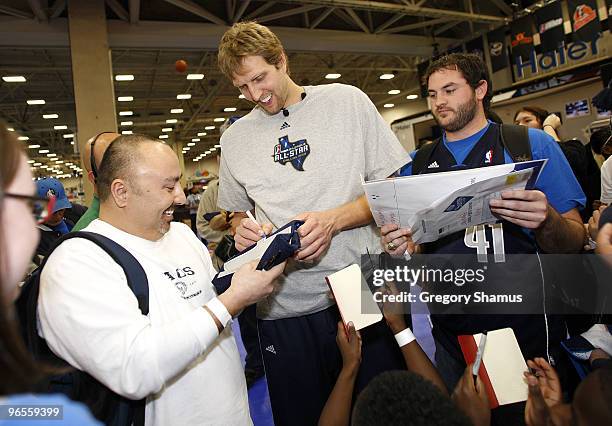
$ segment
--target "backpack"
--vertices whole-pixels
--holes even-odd
[[[500,129],[501,141],[504,147],[509,153],[514,162],[531,161],[532,159],[531,147],[528,134],[528,129],[526,126],[512,125],[507,125],[501,124]],[[441,138],[438,138],[431,143],[424,146],[416,151],[412,164],[412,174],[415,175],[420,173],[427,165],[430,156],[436,146],[441,142]]]
[[[137,400],[130,400],[117,394],[85,372],[74,369],[65,361],[54,354],[43,339],[38,334],[37,308],[41,274],[49,256],[61,243],[72,238],[83,238],[93,242],[105,251],[115,262],[121,266],[126,276],[128,285],[137,299],[139,308],[144,316],[149,313],[149,293],[147,276],[139,262],[124,248],[107,237],[94,233],[81,231],[65,234],[54,243],[42,264],[29,275],[24,282],[16,306],[21,333],[26,346],[36,360],[57,368],[71,370],[66,373],[50,377],[40,384],[38,391],[43,393],[60,392],[66,394],[69,398],[86,404],[96,418],[108,425],[118,426],[129,425],[144,425],[144,415],[145,399]]]

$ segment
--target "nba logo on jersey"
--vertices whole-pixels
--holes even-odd
[[[493,156],[493,149],[490,149],[485,155],[485,159],[484,163],[487,164],[491,164]]]

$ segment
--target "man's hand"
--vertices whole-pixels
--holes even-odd
[[[319,212],[305,212],[295,217],[294,220],[300,220],[305,222],[299,227],[297,231],[300,237],[300,248],[295,255],[295,259],[300,261],[313,262],[317,260],[326,252],[330,245],[333,237],[337,232],[332,214],[326,211]]]
[[[542,124],[543,128],[545,126],[550,126],[554,129],[556,130],[560,127],[561,123],[561,121],[559,117],[555,114],[549,114],[545,119],[543,123]]]
[[[346,331],[342,321],[338,321],[336,341],[341,353],[343,361],[343,367],[347,372],[356,373],[361,362],[361,351],[362,341],[360,333],[356,331],[352,322],[347,323]]]
[[[417,247],[412,240],[412,234],[410,229],[404,228],[398,229],[398,226],[394,224],[386,224],[381,229],[381,242],[384,250],[393,257],[398,257],[403,256],[406,251],[411,255],[415,252]]]
[[[271,224],[265,224],[261,227],[259,226],[249,218],[243,218],[236,230],[235,237],[236,250],[242,251],[254,244],[265,236],[271,233],[273,229]]]
[[[606,259],[612,263],[612,223],[607,223],[599,230],[596,241],[597,245],[596,249],[596,253],[606,256]]]
[[[215,216],[209,221],[209,225],[212,230],[219,231],[223,231],[229,228],[229,224],[227,221],[226,212],[222,210],[219,214]]]
[[[255,270],[260,260],[255,260],[243,266],[237,271],[233,275],[230,286],[227,291],[222,294],[217,298],[225,305],[229,313],[234,316],[244,308],[270,295],[274,290],[274,280],[281,274],[284,269],[286,262],[280,264],[267,271],[263,270]]]
[[[556,372],[544,358],[536,358],[533,360],[528,360],[527,363],[532,372],[524,372],[525,380],[528,385],[528,397],[525,409],[525,421],[528,426],[542,426],[547,425],[551,414],[550,408],[558,404],[562,404],[562,392],[559,378]]]
[[[463,375],[453,391],[451,398],[457,407],[465,414],[466,414],[475,426],[490,426],[490,407],[484,384],[479,376],[477,380],[475,385],[472,374],[472,364],[469,364],[464,371]]]
[[[404,304],[400,302],[390,302],[388,298],[385,298],[385,302],[383,302],[382,307],[383,314],[386,321],[393,334],[397,334],[407,328],[404,316]],[[399,292],[394,282],[387,282],[382,289],[382,295],[399,295]]]
[[[546,196],[543,192],[536,190],[513,190],[501,192],[501,199],[494,199],[490,200],[490,206],[492,213],[501,218],[522,227],[530,229],[537,229],[541,227],[550,215],[548,202]]]

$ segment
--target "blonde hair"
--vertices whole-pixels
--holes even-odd
[[[283,59],[285,52],[281,42],[275,34],[268,28],[253,21],[241,22],[235,24],[225,32],[221,39],[218,50],[218,64],[219,68],[224,75],[231,80],[234,78],[234,74],[239,71],[242,65],[242,60],[248,56],[262,56],[265,61],[269,64],[277,66]],[[289,74],[289,67],[287,62],[287,74]]]

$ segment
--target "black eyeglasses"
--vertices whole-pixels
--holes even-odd
[[[90,146],[90,162],[91,170],[93,175],[94,181],[96,181],[98,176],[98,172],[97,170],[94,152],[94,148],[95,144],[99,137],[105,134],[110,133],[114,133],[109,131],[105,131],[96,135],[93,139]]]
[[[53,210],[56,201],[56,197],[52,196],[49,198],[44,198],[20,194],[6,193],[0,193],[0,198],[4,197],[8,197],[25,200],[29,203],[35,220],[39,224],[43,223],[53,214]]]

